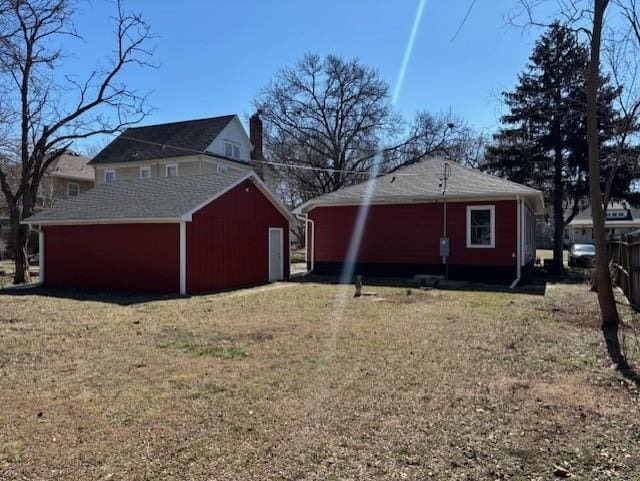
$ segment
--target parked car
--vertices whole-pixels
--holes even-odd
[[[568,260],[568,265],[571,267],[592,267],[595,260],[595,246],[592,244],[573,244],[570,249]]]

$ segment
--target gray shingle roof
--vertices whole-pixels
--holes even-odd
[[[36,214],[26,219],[26,222],[35,224],[59,221],[80,221],[126,219],[177,219],[248,175],[246,172],[229,172],[212,175],[205,175],[148,179],[123,180],[112,183],[102,184],[76,197],[61,200],[52,208]]]
[[[204,152],[211,143],[233,119],[235,115],[233,115],[152,125],[127,129],[93,158],[91,164],[99,164],[138,161],[186,156]]]
[[[446,196],[450,198],[459,197],[482,197],[512,195],[521,195],[531,197],[542,205],[542,193],[537,190],[464,166],[457,162],[441,158],[433,157],[424,160],[390,174],[383,175],[375,179],[334,191],[311,200],[301,206],[298,210],[303,210],[307,207],[326,204],[351,203],[358,203],[364,198],[371,182],[372,202],[431,199],[442,198],[442,189],[439,185],[445,162],[449,162],[451,174],[448,180]]]

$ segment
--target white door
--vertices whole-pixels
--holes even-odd
[[[269,281],[283,280],[283,228],[269,228]]]

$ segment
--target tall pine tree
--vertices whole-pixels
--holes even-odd
[[[559,23],[553,23],[536,43],[526,70],[519,75],[519,82],[514,91],[502,93],[509,112],[501,118],[502,127],[494,136],[494,145],[487,148],[487,161],[485,168],[513,180],[541,190],[545,193],[547,205],[552,206],[553,228],[553,268],[556,273],[562,273],[563,240],[565,227],[588,202],[586,118],[586,83],[589,61],[589,49],[579,42],[574,31]],[[599,126],[602,143],[606,143],[614,135],[616,113],[612,103],[621,93],[610,85],[608,78],[604,77],[600,87]]]

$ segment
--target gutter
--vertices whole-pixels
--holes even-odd
[[[517,286],[521,279],[522,250],[522,201],[519,195],[516,197],[517,207],[517,239],[516,260],[517,264],[516,273],[516,279],[510,284],[510,289],[513,289]]]
[[[310,268],[309,272],[313,272],[314,268],[314,254],[315,246],[313,242],[313,238],[315,237],[315,226],[314,221],[308,218],[308,214],[304,214],[304,216],[300,214],[296,214],[296,217],[301,221],[305,223],[305,263],[308,264],[309,262],[309,249],[311,253],[310,258]],[[308,224],[312,225],[311,226],[312,232],[312,245],[310,250],[309,248],[309,233]]]

